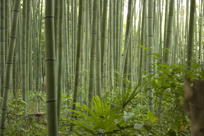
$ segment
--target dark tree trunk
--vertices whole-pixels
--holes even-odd
[[[191,135],[194,136],[204,136],[204,81],[197,81],[199,80],[193,81],[185,80],[184,84],[185,88],[185,96],[186,108],[188,115],[188,116],[191,121]]]

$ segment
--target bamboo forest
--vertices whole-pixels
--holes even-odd
[[[204,0],[0,0],[0,136],[204,136],[204,31]]]

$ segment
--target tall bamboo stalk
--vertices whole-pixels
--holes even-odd
[[[7,110],[7,105],[8,97],[10,86],[12,70],[12,67],[14,55],[15,46],[16,38],[17,29],[18,21],[18,16],[20,4],[20,0],[16,0],[14,5],[13,14],[12,25],[11,29],[10,38],[9,46],[8,55],[6,63],[5,84],[4,89],[5,87],[2,107],[2,111],[0,123],[0,136],[4,136],[5,134],[5,125]]]
[[[47,106],[48,124],[48,136],[56,136],[58,135],[58,131],[57,112],[57,100],[55,75],[55,52],[54,29],[54,0],[46,0],[45,3],[45,31],[46,49],[46,69],[47,75],[46,73],[47,79]]]

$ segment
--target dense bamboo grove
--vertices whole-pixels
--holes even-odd
[[[100,136],[113,135],[123,136],[144,135],[158,135],[158,136],[175,134],[180,136],[189,135],[189,122],[186,117],[182,107],[183,99],[183,78],[203,80],[204,76],[202,72],[204,59],[203,32],[204,0],[0,0],[0,93],[1,97],[0,104],[1,108],[0,121],[0,136],[26,136],[33,135],[40,136],[46,135],[50,136],[73,135],[96,135]],[[83,121],[80,125],[80,120],[86,120],[90,115],[89,122],[91,117],[90,109],[96,114],[97,103],[101,106],[97,109],[104,108],[111,103],[111,111],[117,113],[114,109],[112,104],[120,105],[119,99],[122,101],[122,108],[117,109],[122,116],[126,113],[134,113],[135,122],[126,122],[126,125],[122,124],[107,130],[105,128],[95,127],[96,131],[92,130],[88,131],[91,126],[83,127]],[[37,117],[37,121],[29,128],[20,129],[25,123],[22,119],[19,128],[11,127],[12,121],[15,121],[15,116],[21,118]],[[38,122],[38,119],[46,122],[37,134],[37,125],[44,124]],[[11,110],[16,108],[19,110],[18,116]],[[169,127],[170,121],[172,126],[177,126],[173,123],[178,122],[178,127]],[[177,121],[173,122],[170,118],[175,118],[179,116]],[[156,131],[152,128],[158,126],[162,128]],[[151,124],[145,124],[149,117]],[[138,130],[138,124],[145,130]],[[79,132],[82,127],[86,132]],[[179,131],[186,132],[182,135]],[[78,115],[84,113],[83,117]],[[131,112],[126,109],[128,106]],[[30,133],[32,128],[34,133]],[[133,112],[134,108],[138,111]],[[104,126],[108,126],[110,122]]]

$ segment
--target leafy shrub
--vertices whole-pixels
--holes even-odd
[[[27,111],[27,103],[25,103],[21,98],[17,98],[15,99],[10,99],[8,103],[8,110],[7,115],[6,126],[5,135],[8,136],[30,136],[28,135],[42,136],[47,134],[47,129],[46,125],[47,125],[45,114],[42,112],[38,112],[36,113],[32,111],[32,112]]]

